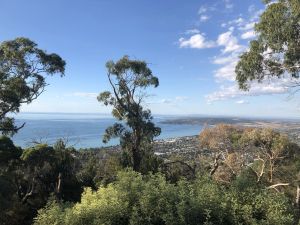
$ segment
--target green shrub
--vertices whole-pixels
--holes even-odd
[[[9,138],[5,136],[0,136],[0,163],[6,163],[10,160],[14,159],[18,159],[21,155],[22,153],[22,149],[18,147],[16,147],[13,143],[13,141]]]
[[[217,224],[245,224],[251,225],[258,224],[279,225],[284,224],[286,225],[293,224],[293,218],[292,211],[289,207],[289,203],[283,195],[252,187],[239,189],[239,187],[234,185],[228,188],[222,187],[208,177],[199,177],[193,182],[182,180],[175,184],[166,181],[165,177],[160,174],[151,175],[142,175],[136,172],[130,171],[123,171],[118,174],[116,181],[106,186],[101,186],[97,191],[93,191],[89,188],[85,189],[80,202],[72,205],[54,203],[48,204],[46,208],[40,210],[35,221],[36,225],[52,224],[71,225],[87,225],[91,224],[96,225],[136,225],[140,224],[147,225],[176,225]]]

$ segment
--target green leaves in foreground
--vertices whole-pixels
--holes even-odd
[[[112,224],[125,225],[129,224],[134,225],[142,224],[145,225],[163,224],[167,225],[226,224],[270,224],[274,225],[285,224],[293,224],[293,217],[286,198],[282,194],[268,192],[264,190],[249,188],[240,190],[235,186],[225,189],[206,177],[199,177],[194,182],[180,181],[177,185],[168,183],[162,175],[158,174],[154,175],[144,176],[132,171],[128,171],[119,173],[117,181],[105,187],[103,186],[94,192],[88,187],[84,192],[80,202],[72,205],[50,202],[46,208],[40,210],[34,224],[39,225],[55,224],[66,225]]]

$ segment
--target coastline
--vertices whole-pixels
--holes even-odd
[[[153,149],[155,154],[160,156],[164,158],[170,156],[171,154],[183,156],[191,158],[200,154],[202,155],[207,153],[200,149],[200,145],[198,135],[191,135],[187,136],[159,139],[154,141]],[[268,121],[255,120],[251,121],[245,121],[234,120],[230,121],[227,121],[227,124],[231,124],[236,126],[245,127],[267,128],[271,128],[285,134],[292,140],[297,144],[300,144],[300,122],[296,121],[280,121],[276,120]],[[84,150],[96,150],[96,152],[100,150],[117,152],[121,151],[120,145],[114,145],[112,146],[103,147],[95,148],[89,148]],[[179,124],[183,124],[190,123],[202,125],[198,119],[193,118],[188,121],[187,120],[183,121],[173,120],[172,123]],[[220,122],[219,120],[217,121],[212,121],[208,126],[213,126],[218,124],[214,122]],[[79,149],[82,151],[85,149]]]
[[[191,136],[187,136],[171,138],[162,139],[156,140],[154,141],[153,150],[155,155],[158,155],[162,157],[167,157],[171,155],[172,154],[177,154],[191,156],[200,153],[201,150],[199,146],[199,142],[198,135],[195,135]],[[121,146],[119,145],[115,145],[111,146],[95,148],[88,148],[86,149],[82,148],[78,150],[78,152],[83,153],[89,154],[91,153],[97,155],[102,156],[101,152],[117,153],[121,151]]]
[[[13,137],[13,141],[19,146],[26,148],[31,146],[34,141],[43,141],[50,145],[60,138],[64,138],[69,142],[68,144],[74,147],[78,150],[82,149],[113,149],[117,151],[119,142],[116,138],[107,144],[101,144],[101,133],[104,133],[105,129],[113,123],[112,119],[104,118],[100,119],[86,117],[83,113],[80,117],[72,117],[64,118],[59,115],[53,114],[51,118],[39,117],[34,116],[35,119],[24,120],[26,127]],[[210,127],[220,123],[232,124],[236,126],[247,127],[271,128],[286,134],[295,142],[300,144],[300,120],[289,120],[271,119],[267,120],[259,119],[251,119],[232,117],[182,117],[180,118],[161,118],[157,121],[153,121],[163,130],[161,137],[154,142],[154,151],[158,154],[168,154],[171,152],[177,152],[194,151],[198,150],[198,144],[195,138],[201,131],[204,127]]]

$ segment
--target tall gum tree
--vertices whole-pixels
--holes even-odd
[[[50,54],[38,48],[36,43],[26,38],[16,38],[16,39],[0,43],[0,121],[0,132],[6,135],[8,134],[13,135],[26,124],[19,126],[15,126],[14,118],[8,116],[9,113],[18,113],[22,104],[28,104],[40,96],[40,95],[44,90],[47,84],[44,78],[48,75],[60,74],[62,77],[64,74],[66,62],[58,55],[54,53]]]
[[[161,130],[152,121],[153,118],[150,110],[143,108],[142,103],[146,96],[145,89],[148,87],[157,87],[159,84],[158,78],[154,76],[145,61],[136,60],[132,60],[127,56],[125,56],[116,62],[110,61],[106,62],[107,75],[112,91],[105,91],[99,94],[98,101],[104,103],[104,105],[113,107],[112,111],[112,115],[119,121],[112,126],[107,128],[102,141],[106,143],[112,138],[119,137],[122,149],[129,154],[134,171],[139,171],[141,165],[142,157],[149,153],[153,139],[160,134]]]

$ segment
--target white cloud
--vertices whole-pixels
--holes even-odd
[[[179,106],[177,105],[189,99],[189,97],[185,96],[177,96],[174,98],[164,98],[160,100],[154,102],[150,102],[150,104],[166,104],[174,106]]]
[[[257,21],[262,13],[264,12],[264,9],[259,9],[261,10],[256,11],[252,16],[250,20],[253,21]]]
[[[250,5],[248,8],[248,12],[252,14],[256,9],[255,5]]]
[[[243,26],[239,27],[239,30],[245,31],[248,30],[253,30],[255,25],[255,22],[250,22],[243,24]]]
[[[200,22],[204,22],[210,19],[211,17],[211,12],[216,10],[215,6],[201,6],[198,11],[198,15],[200,16],[199,20]],[[198,23],[197,23],[198,25],[200,24]]]
[[[201,6],[198,11],[198,14],[202,14],[207,12],[208,10],[208,8],[204,6]]]
[[[219,35],[217,41],[206,40],[205,36],[203,34],[197,33],[193,35],[189,38],[184,38],[182,36],[179,40],[179,44],[180,48],[195,48],[199,49],[210,48],[219,46],[223,46],[222,52],[225,53],[237,52],[241,52],[245,50],[245,46],[238,44],[238,39],[232,34],[234,30],[234,27],[230,27],[228,31]],[[196,29],[192,30],[188,30],[189,33],[198,32],[198,31],[199,30]]]
[[[214,5],[208,6],[204,6],[204,5],[200,7],[198,11],[198,13],[199,15],[214,11],[216,10],[215,6]]]
[[[240,26],[245,23],[245,20],[241,17],[239,17],[239,18],[225,22],[224,21],[221,25],[221,27],[231,26],[233,25],[236,26],[234,25]]]
[[[98,95],[98,93],[88,92],[76,92],[72,93],[72,96],[81,97],[96,98]]]
[[[243,100],[239,100],[234,103],[238,104],[249,104],[249,101]]]
[[[235,80],[236,75],[235,72],[235,68],[239,60],[239,57],[241,53],[247,50],[247,46],[243,45],[244,40],[255,38],[256,34],[254,30],[255,25],[264,9],[256,9],[254,5],[250,5],[248,9],[249,15],[246,17],[239,15],[236,19],[228,21],[222,21],[221,27],[226,27],[228,32],[220,33],[216,39],[212,40],[207,40],[204,34],[197,31],[188,33],[187,34],[193,35],[187,38],[180,38],[179,43],[181,48],[195,48],[200,49],[216,47],[221,47],[219,55],[215,56],[212,61],[213,64],[220,65],[214,72],[215,81],[221,85],[218,90],[206,96],[207,102],[210,103],[221,100],[230,99],[236,99],[235,104],[247,104],[249,102],[240,98],[244,96],[254,96],[263,95],[282,94],[287,92],[291,89],[287,86],[290,84],[291,79],[276,79],[272,78],[264,81],[261,83],[251,83],[251,88],[247,92],[239,90],[238,86]],[[209,7],[204,7],[204,6],[199,9],[198,13],[200,16],[200,21],[203,16],[203,21],[207,20],[210,11]],[[231,9],[233,5],[231,0],[223,0],[223,4],[225,4],[226,9]]]
[[[228,63],[224,66],[220,68],[217,70],[216,71],[214,76],[218,79],[216,80],[221,80],[234,81],[235,79],[235,67],[237,63],[237,59],[236,61],[232,61]]]
[[[237,56],[231,55],[228,56],[214,57],[213,63],[216,64],[222,65],[223,64],[231,63],[236,57]]]
[[[256,34],[254,30],[249,30],[251,31],[248,31],[242,34],[241,37],[243,39],[250,39],[256,37]]]
[[[228,9],[232,9],[234,5],[232,4],[227,4],[224,6]]]
[[[254,29],[255,21],[248,20],[240,16],[238,18],[227,22],[220,25],[223,27],[229,27],[227,32],[221,33],[218,37],[217,41],[218,46],[222,46],[224,47],[221,51],[222,55],[214,57],[213,63],[219,65],[223,66],[214,71],[214,76],[217,82],[226,81],[226,82],[231,81],[231,82],[235,81],[235,68],[239,59],[239,55],[243,52],[247,50],[247,47],[241,44],[240,43],[240,39],[247,39],[254,38],[255,34]],[[239,38],[234,35],[234,31],[241,37]]]
[[[197,29],[189,29],[191,30],[187,30],[185,33],[185,34],[190,35],[194,34],[198,34],[201,32]]]
[[[195,34],[188,39],[182,38],[179,39],[179,44],[180,48],[194,48],[199,49],[210,48],[215,46],[215,43],[212,41],[206,41],[205,37],[201,34]]]
[[[244,21],[245,20],[241,17],[239,17],[239,18],[228,22],[229,25],[234,24],[241,25]]]
[[[207,21],[210,17],[206,15],[201,15],[200,17],[200,21],[203,22]]]
[[[243,46],[241,46],[241,47],[234,51],[230,54],[217,56],[215,57],[214,58],[212,62],[214,64],[221,65],[223,66],[219,68],[215,71],[214,75],[218,82],[223,81],[234,81],[235,79],[235,68],[239,60],[239,55],[241,52],[241,50],[243,50],[247,49]]]
[[[287,93],[289,89],[288,84],[289,86],[290,80],[288,79],[280,79],[274,78],[270,80],[266,80],[260,83],[254,82],[252,83],[250,88],[249,91],[243,91],[239,89],[237,84],[225,87],[226,86],[221,86],[220,90],[206,96],[206,100],[211,103],[211,102],[224,100],[237,98],[243,96],[258,96],[265,95],[278,94],[282,94]]]
[[[223,49],[223,53],[234,52],[238,51],[242,51],[244,47],[238,44],[238,39],[236,37],[232,35],[232,31],[230,31],[220,34],[217,40],[218,45],[226,47]]]
[[[243,23],[244,21],[244,19],[240,17],[234,21],[236,22],[234,23],[238,24],[238,25]]]

